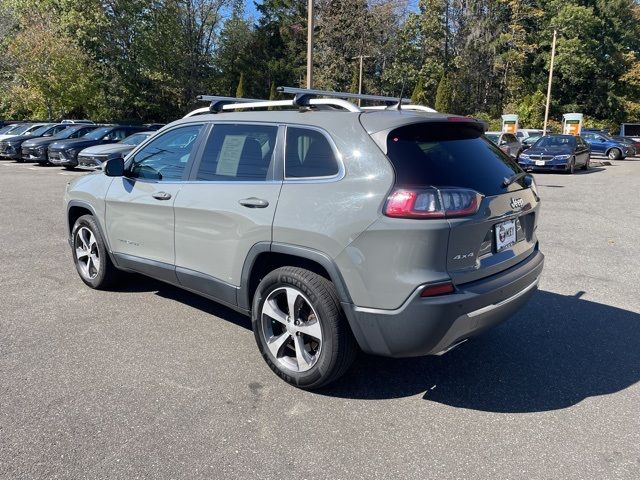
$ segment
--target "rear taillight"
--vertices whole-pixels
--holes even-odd
[[[412,218],[417,219],[462,217],[474,215],[478,210],[483,195],[473,190],[458,188],[440,188],[431,187],[420,189],[396,189],[388,198],[383,211],[386,216],[397,218]]]

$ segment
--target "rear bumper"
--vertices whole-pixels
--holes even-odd
[[[348,304],[343,304],[355,336],[362,350],[368,353],[393,357],[407,357],[443,353],[460,342],[508,319],[526,303],[536,290],[544,262],[544,255],[536,249],[527,259],[501,273],[476,282],[460,285],[454,294],[428,298],[419,297],[423,286],[419,287],[401,307],[395,310],[386,310],[363,308]]]

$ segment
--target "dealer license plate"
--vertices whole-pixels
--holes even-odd
[[[499,252],[512,245],[516,242],[516,220],[509,220],[504,222],[500,223],[495,226],[496,249],[498,253]]]

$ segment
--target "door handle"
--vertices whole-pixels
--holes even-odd
[[[166,192],[156,192],[152,194],[152,197],[158,200],[169,200],[172,196],[170,193]]]
[[[254,197],[249,197],[251,198],[242,199],[238,201],[240,205],[244,206],[248,208],[266,208],[269,204],[268,200],[261,199]]]

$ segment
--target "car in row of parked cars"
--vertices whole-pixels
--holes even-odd
[[[58,123],[20,123],[8,125],[0,129],[0,158],[11,159],[21,162],[26,161],[58,165],[71,169],[78,166],[96,168],[109,159],[124,156],[163,125],[159,124],[145,125],[94,124],[87,121],[66,121]],[[90,149],[85,155],[84,149]]]
[[[580,136],[551,134],[545,136],[541,130],[525,129],[514,134],[503,132],[486,132],[485,136],[513,159],[517,160],[521,167],[528,171],[539,170],[559,170],[573,173],[576,168],[588,169],[590,165],[590,158],[592,153],[604,155],[613,160],[619,160],[638,155],[640,151],[640,140],[634,138],[608,135],[605,131],[593,129],[584,129]]]

